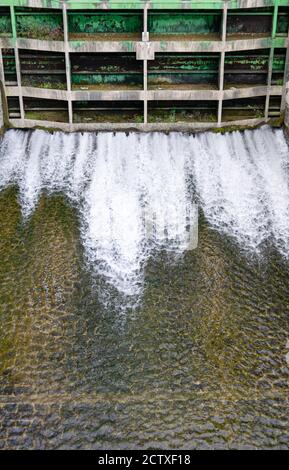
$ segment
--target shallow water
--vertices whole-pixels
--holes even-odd
[[[0,194],[0,399],[1,405],[0,446],[7,448],[159,448],[289,448],[288,421],[288,365],[285,358],[289,336],[289,266],[286,255],[287,239],[287,151],[281,133],[276,135],[283,153],[265,152],[267,136],[251,136],[258,157],[242,156],[220,150],[225,140],[219,139],[215,154],[206,159],[202,150],[194,154],[193,193],[199,201],[199,243],[197,249],[173,257],[165,245],[148,253],[141,271],[139,302],[124,307],[123,284],[115,286],[103,272],[95,272],[94,266],[88,263],[83,226],[83,210],[60,184],[50,192],[48,186],[31,183],[31,169],[22,180],[7,179]],[[198,138],[202,149],[208,149],[208,136]],[[234,166],[240,178],[225,179],[225,174],[235,175]],[[246,196],[250,207],[251,225],[248,220]],[[246,139],[251,137],[238,134],[230,139]],[[189,199],[179,199],[178,204],[183,208]],[[269,179],[269,162],[274,166]],[[27,201],[34,201],[29,212]],[[258,243],[258,230],[262,243]]]

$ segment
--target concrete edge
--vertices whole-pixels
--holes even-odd
[[[48,121],[22,119],[11,119],[10,121],[12,128],[25,129],[41,129],[53,132],[54,131],[60,131],[68,133],[73,132],[162,132],[166,133],[173,132],[196,133],[206,131],[223,132],[231,130],[240,130],[257,127],[266,124],[270,124],[270,119],[260,118],[256,119],[249,119],[236,121],[224,122],[218,127],[217,122],[203,122],[181,123],[150,123],[146,124],[124,123],[87,123],[73,124],[52,122]]]

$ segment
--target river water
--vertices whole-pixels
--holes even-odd
[[[256,131],[234,132],[226,135],[207,133],[194,136],[171,134],[73,134],[15,131],[6,131],[0,150],[0,448],[143,448],[289,448],[288,407],[289,297],[289,149],[282,131],[264,127]],[[199,242],[195,248],[197,225]]]

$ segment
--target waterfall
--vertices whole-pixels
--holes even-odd
[[[42,191],[64,193],[78,209],[80,216],[81,234],[87,261],[93,270],[104,277],[121,292],[128,295],[135,294],[141,288],[143,267],[154,249],[162,249],[177,254],[184,252],[188,246],[188,226],[193,226],[197,218],[193,203],[197,202],[211,227],[231,237],[246,251],[259,253],[266,242],[273,243],[283,256],[287,258],[289,243],[289,185],[288,175],[289,153],[286,141],[282,131],[264,127],[259,130],[221,134],[207,133],[196,135],[154,133],[150,134],[124,133],[77,133],[68,135],[58,132],[51,134],[38,130],[31,132],[13,130],[7,131],[1,142],[0,153],[0,190],[12,184],[18,185],[20,202],[24,219],[28,218],[35,208]]]

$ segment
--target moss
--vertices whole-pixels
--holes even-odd
[[[33,129],[42,130],[50,134],[53,134],[55,132],[59,132],[59,131],[63,132],[63,130],[59,128],[55,127],[36,126],[34,126]]]
[[[160,81],[153,83],[152,84],[151,77],[149,77],[148,82],[148,89],[151,90],[187,90],[191,91],[198,90],[218,90],[218,86],[214,84],[206,83],[165,83],[164,81]]]
[[[104,83],[88,84],[82,83],[84,84],[78,84],[74,83],[76,84],[72,84],[72,90],[96,90],[94,91],[101,90],[112,90],[116,91],[121,90],[142,90],[142,86],[141,84],[115,83]]]
[[[47,82],[49,81],[43,82],[38,81],[40,80],[35,80],[31,81],[31,79],[26,78],[22,80],[22,86],[29,87],[34,87],[38,88],[49,89],[64,90],[67,88],[66,81],[65,83],[59,82]]]
[[[229,126],[218,127],[211,129],[210,128],[210,132],[219,133],[223,134],[228,132],[241,131],[248,129],[255,129],[261,126],[259,125],[261,124],[249,125],[251,124],[245,125],[233,125],[233,124]]]
[[[50,14],[40,14],[36,15],[17,15],[16,20],[18,36],[20,37],[27,38],[43,39],[63,40],[62,15]]]
[[[60,122],[67,123],[68,121],[68,115],[66,111],[58,111],[52,110],[50,111],[46,110],[48,111],[26,111],[25,116],[26,119],[37,120],[49,121],[54,122]]]
[[[112,110],[111,112],[107,111],[105,112],[101,111],[96,111],[74,112],[74,122],[77,123],[126,123],[130,124],[143,122],[143,116],[136,111],[132,110],[130,113],[129,111],[117,112]]]
[[[209,131],[216,133],[224,133],[236,131],[243,131],[248,129],[252,130],[260,127],[260,124],[256,124],[252,125],[253,124],[243,125],[235,125],[233,124],[228,126],[218,127],[212,129]],[[279,128],[283,126],[284,120],[284,113],[283,113],[277,118],[273,118],[269,119],[266,123],[274,128]],[[264,119],[264,123],[265,125],[265,121]]]
[[[1,15],[0,18],[0,37],[7,37],[11,36],[12,32],[12,28],[11,23],[10,16],[6,15]]]
[[[69,40],[74,41],[78,40],[91,41],[122,41],[126,40],[133,41],[137,41],[141,40],[141,34],[139,33],[69,33]]]
[[[176,109],[169,110],[156,110],[152,111],[149,115],[149,123],[174,123],[183,122],[187,123],[202,122],[216,122],[217,120],[216,114],[210,110],[204,112],[193,109],[189,111]]]
[[[163,33],[164,34],[156,33],[150,33],[150,40],[153,41],[163,41],[162,45],[161,46],[162,50],[166,50],[167,45],[165,41],[197,41],[208,42],[208,46],[210,43],[210,41],[219,41],[220,39],[220,35],[218,34],[198,34],[184,33],[172,34],[174,33],[169,34]]]
[[[282,127],[282,126],[284,123],[285,116],[285,112],[282,112],[279,117],[269,119],[269,123],[272,127],[277,128]]]
[[[79,14],[68,15],[69,31],[81,34],[90,33],[94,34],[101,33],[108,34],[113,33],[134,33],[142,30],[142,15],[138,13],[134,14],[124,13],[119,14],[115,12],[108,11],[106,12],[99,12],[93,15],[81,13]]]

